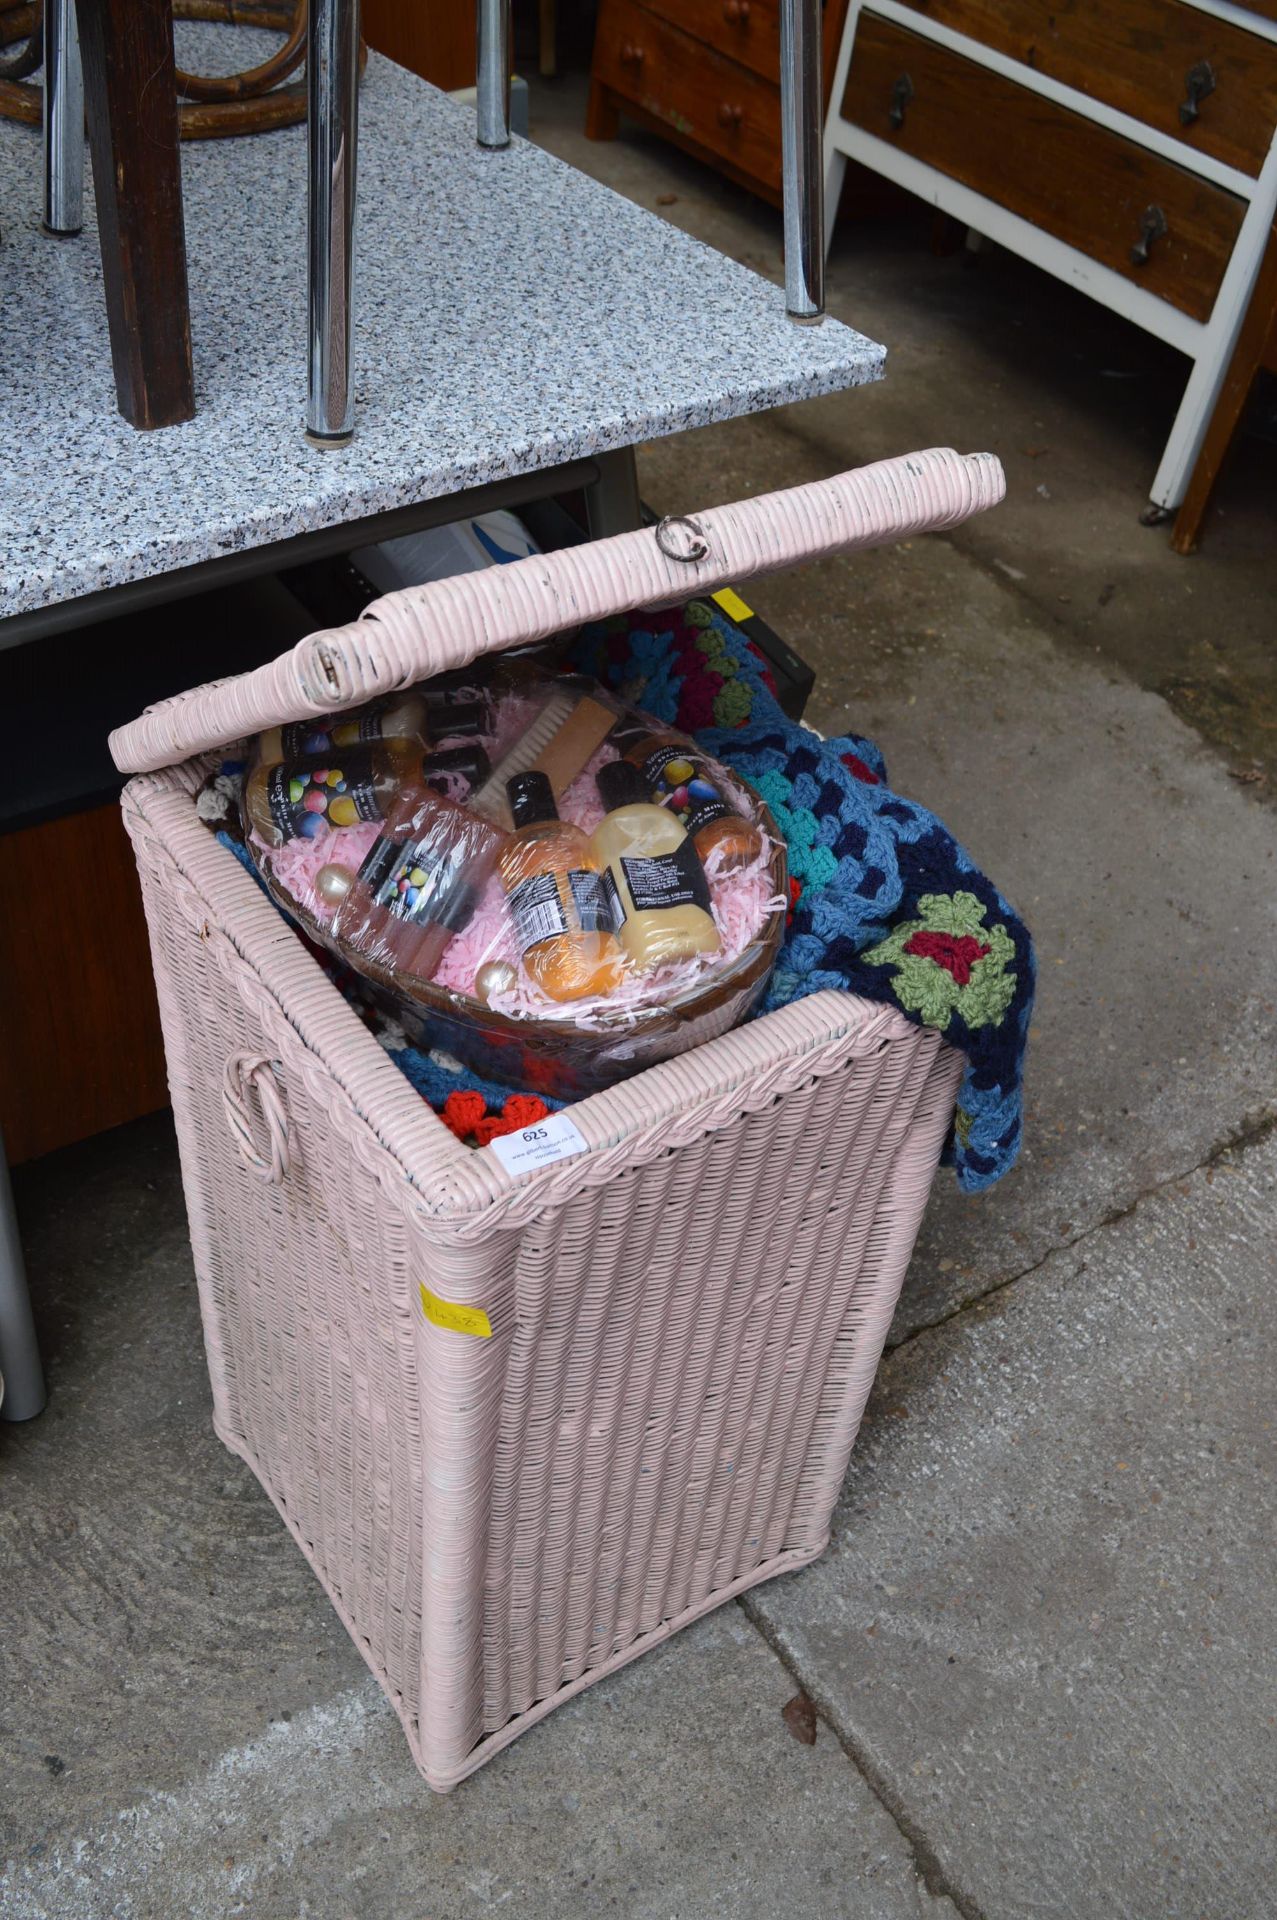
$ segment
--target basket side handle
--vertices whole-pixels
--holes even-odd
[[[154,771],[277,723],[333,712],[493,653],[635,607],[668,605],[821,555],[876,546],[916,533],[948,528],[997,503],[1006,491],[1003,470],[995,455],[934,449],[882,461],[838,476],[605,539],[387,595],[371,604],[356,623],[307,636],[286,655],[247,674],[163,701],[111,735],[111,751],[121,772]]]

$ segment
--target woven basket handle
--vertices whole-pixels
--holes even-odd
[[[244,1162],[262,1181],[280,1186],[291,1167],[290,1130],[276,1063],[265,1056],[238,1054],[227,1059],[223,1077],[223,1098],[228,1127]],[[253,1111],[250,1095],[255,1096],[266,1138],[266,1153],[260,1151],[256,1142]]]
[[[123,772],[152,771],[274,725],[333,712],[492,653],[636,607],[670,605],[819,555],[880,545],[918,532],[948,528],[1000,501],[1006,488],[1002,468],[995,456],[937,449],[886,460],[827,480],[670,520],[649,528],[397,592],[373,602],[356,623],[308,636],[286,655],[236,679],[204,687],[158,704],[110,736],[115,765]]]

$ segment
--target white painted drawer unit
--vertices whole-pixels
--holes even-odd
[[[1189,356],[1194,365],[1150,494],[1162,515],[1179,504],[1198,453],[1252,288],[1277,205],[1277,0],[1258,0],[1244,9],[1225,0],[885,0],[851,0],[833,82],[826,136],[827,204],[831,226],[848,157],[890,177],[974,229],[1067,280]]]

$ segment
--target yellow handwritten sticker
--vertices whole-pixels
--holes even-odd
[[[714,593],[712,597],[725,612],[735,621],[740,622],[753,618],[753,611],[732,588],[725,588]]]
[[[423,1283],[419,1288],[424,1316],[435,1325],[480,1338],[492,1338],[492,1328],[486,1312],[480,1308],[453,1303],[436,1296]]]

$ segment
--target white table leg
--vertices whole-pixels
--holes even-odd
[[[1240,231],[1149,495],[1155,508],[1169,512],[1180,506],[1199,453],[1250,302],[1277,205],[1277,142],[1265,162]]]

